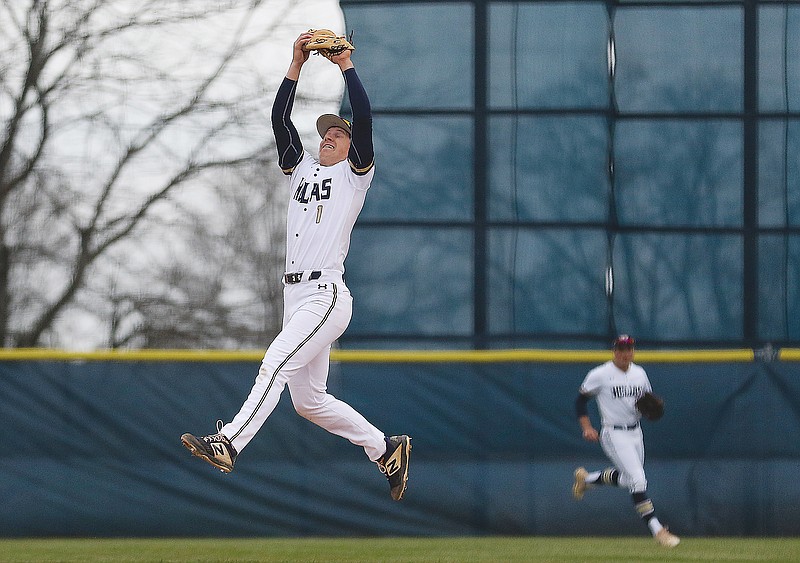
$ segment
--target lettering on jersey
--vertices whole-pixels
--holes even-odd
[[[612,394],[614,398],[635,397],[641,396],[644,392],[644,386],[639,386],[621,385],[612,387]]]
[[[297,188],[292,198],[301,203],[308,203],[312,201],[330,200],[332,178],[323,179],[321,183],[315,182],[307,182],[303,177],[299,183]]]

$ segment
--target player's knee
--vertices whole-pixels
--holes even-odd
[[[305,403],[293,403],[294,408],[297,413],[301,416],[308,419],[312,417],[315,409],[314,405],[309,404]]]
[[[293,405],[296,412],[301,416],[307,419],[311,420],[321,411],[322,405],[320,402],[312,399],[307,399],[305,400],[293,400]]]
[[[630,481],[629,486],[630,492],[633,494],[646,492],[647,488],[647,482],[646,478],[642,477],[633,477]]]

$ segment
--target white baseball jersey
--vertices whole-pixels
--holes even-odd
[[[328,167],[323,166],[308,152],[304,151],[300,162],[291,174],[289,207],[287,219],[287,238],[286,273],[308,270],[332,270],[343,273],[345,259],[349,249],[351,232],[364,203],[367,191],[374,176],[374,166],[365,175],[356,175],[352,170],[348,159]]]
[[[630,364],[627,372],[622,371],[611,360],[588,372],[580,388],[580,393],[595,397],[600,411],[602,427],[600,434],[600,442],[603,450],[620,473],[619,484],[634,493],[646,491],[647,481],[644,470],[644,447],[643,436],[639,421],[641,416],[635,406],[636,400],[646,391],[651,391],[651,385],[644,369],[634,363]]]
[[[596,398],[603,426],[628,426],[636,424],[641,416],[635,406],[635,402],[646,391],[651,391],[651,385],[644,369],[635,363],[631,363],[627,372],[620,370],[611,360],[589,371],[580,388],[581,393]]]

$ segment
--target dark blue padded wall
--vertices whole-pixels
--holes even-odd
[[[390,500],[386,481],[360,449],[296,416],[286,396],[253,442],[242,452],[233,473],[225,475],[189,455],[179,442],[181,432],[212,433],[216,418],[231,419],[245,397],[257,370],[253,362],[0,362],[0,400],[6,447],[0,461],[0,533],[4,536],[235,536],[541,534],[645,534],[625,490],[593,489],[580,504],[570,494],[572,472],[577,465],[600,469],[606,464],[598,446],[581,441],[573,411],[573,398],[590,363],[334,363],[328,388],[387,433],[409,433],[414,441],[408,497],[398,504]],[[645,426],[650,492],[660,516],[676,533],[688,535],[795,535],[800,533],[800,484],[795,476],[800,454],[800,364],[774,363],[667,363],[646,365],[655,389],[667,399],[665,419]]]

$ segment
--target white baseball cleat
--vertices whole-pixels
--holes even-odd
[[[680,543],[680,538],[675,535],[671,534],[666,527],[660,530],[654,537],[657,543],[664,547],[672,548],[676,546]]]
[[[582,500],[583,497],[588,486],[586,482],[586,478],[588,475],[588,471],[582,467],[578,467],[574,473],[574,481],[572,489],[572,493],[575,500]]]

